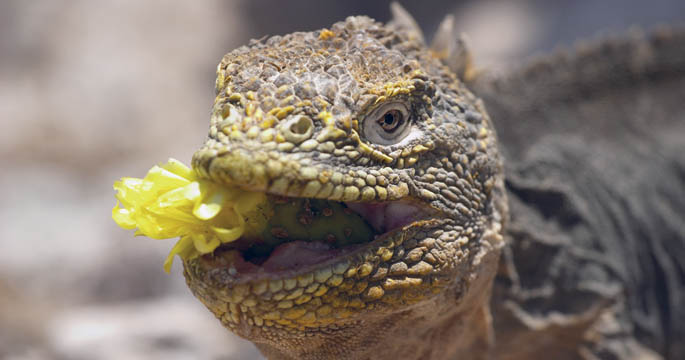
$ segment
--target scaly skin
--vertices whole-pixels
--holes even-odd
[[[481,103],[425,45],[419,35],[397,23],[384,25],[366,17],[351,17],[324,30],[256,40],[227,54],[218,66],[215,98],[208,141],[193,157],[193,167],[201,176],[217,182],[280,195],[350,202],[410,201],[425,208],[425,218],[385,234],[357,251],[319,265],[302,268],[282,276],[255,280],[238,277],[226,251],[184,262],[188,287],[231,331],[254,342],[268,358],[297,359],[358,358],[391,359],[471,357],[481,356],[490,344],[489,293],[503,241],[500,232],[507,211],[495,130]],[[411,114],[407,136],[384,146],[369,138],[364,126],[378,108],[391,103],[405,104]]]

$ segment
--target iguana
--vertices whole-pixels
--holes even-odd
[[[283,240],[254,250],[248,240],[221,245],[211,254],[184,260],[184,274],[189,288],[228,329],[253,342],[269,359],[526,359],[536,356],[553,359],[593,358],[685,359],[685,156],[685,31],[657,30],[648,35],[630,34],[545,57],[505,75],[491,76],[475,71],[463,39],[454,36],[454,21],[448,17],[429,46],[412,17],[398,5],[392,5],[394,19],[386,25],[363,16],[351,17],[326,29],[262,38],[228,53],[219,64],[208,141],[193,155],[192,166],[200,178],[254,192],[264,192],[301,205],[304,226],[334,207],[362,218],[374,231],[368,241],[351,243],[291,237],[281,229],[274,234]]]

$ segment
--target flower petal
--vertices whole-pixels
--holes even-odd
[[[211,236],[206,236],[203,234],[193,234],[189,236],[191,236],[196,250],[201,254],[206,254],[211,252],[215,249],[221,244],[218,238]]]
[[[240,238],[240,237],[244,232],[244,226],[238,226],[240,227],[230,228],[230,229],[215,227],[211,227],[212,230],[220,240],[222,244],[223,243],[227,243],[232,242]]]
[[[173,262],[174,256],[178,254],[182,259],[187,258],[194,249],[192,239],[189,237],[182,237],[175,245],[171,250],[169,254],[165,260],[163,265],[165,272],[169,273]]]
[[[154,184],[154,188],[156,193],[163,193],[172,189],[184,186],[192,182],[188,179],[175,174],[159,166],[155,166],[151,168],[143,180],[148,181]]]
[[[202,220],[208,220],[213,218],[221,211],[222,207],[225,197],[223,193],[219,191],[214,191],[214,192],[206,194],[195,206],[193,210],[193,214],[198,218]]]
[[[151,167],[144,179],[125,177],[113,184],[118,202],[112,210],[112,217],[119,226],[126,229],[136,229],[135,235],[142,235],[155,239],[162,239],[180,237],[164,263],[164,269],[169,272],[175,254],[186,260],[214,251],[222,243],[233,242],[248,233],[249,236],[260,233],[272,215],[271,206],[268,202],[265,194],[249,192],[236,187],[218,185],[208,180],[199,179],[193,170],[174,159],[170,159],[166,164]]]
[[[161,166],[163,168],[168,171],[181,177],[193,181],[197,179],[197,178],[193,170],[188,167],[179,161],[173,158],[169,158],[167,163]]]
[[[112,217],[117,224],[121,227],[128,230],[134,229],[136,227],[136,223],[131,217],[129,210],[125,209],[119,207],[119,201],[112,210]]]

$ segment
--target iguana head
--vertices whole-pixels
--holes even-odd
[[[211,116],[209,140],[193,157],[193,167],[199,175],[219,183],[268,194],[296,204],[304,226],[313,216],[325,223],[326,210],[337,209],[361,218],[372,231],[365,238],[346,241],[337,240],[319,226],[303,235],[289,235],[286,228],[277,243],[259,244],[244,240],[222,246],[212,254],[184,262],[189,288],[229,329],[259,345],[267,354],[314,359],[332,353],[346,341],[359,348],[363,342],[378,342],[402,321],[425,321],[472,310],[486,298],[501,241],[500,226],[505,209],[495,131],[482,105],[443,61],[448,54],[427,47],[413,23],[400,8],[395,8],[396,19],[386,26],[366,17],[351,17],[322,30],[256,40],[225,55],[217,68],[216,97]],[[331,228],[346,226],[339,216]],[[362,354],[349,349],[336,354]],[[427,317],[420,314],[428,309],[436,314]]]

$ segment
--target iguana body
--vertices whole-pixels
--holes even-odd
[[[273,249],[269,259],[252,259],[235,247],[224,246],[211,255],[184,262],[187,282],[194,294],[232,331],[254,342],[269,359],[389,359],[524,358],[542,351],[564,359],[595,354],[601,357],[651,354],[649,348],[673,359],[684,353],[676,338],[683,335],[682,312],[677,301],[683,297],[683,226],[678,217],[685,207],[682,184],[685,165],[674,154],[684,143],[676,134],[683,84],[682,36],[668,35],[662,39],[668,54],[652,45],[635,48],[648,67],[627,63],[627,73],[612,74],[625,52],[605,53],[601,45],[582,56],[536,68],[505,79],[473,83],[486,106],[457,77],[474,75],[464,52],[441,35],[429,50],[411,17],[395,6],[395,20],[386,26],[365,17],[352,17],[323,30],[255,41],[226,55],[218,67],[217,92],[208,143],[194,155],[193,164],[198,174],[214,181],[282,196],[340,201],[375,226],[377,238],[365,244],[338,248],[295,240]],[[632,95],[637,86],[660,87],[642,108],[638,97],[630,102],[621,94],[613,104],[615,80],[626,81]],[[634,106],[621,124],[615,115],[592,121],[598,113],[619,104]],[[617,178],[638,170],[666,172],[624,183],[619,190]],[[658,139],[661,131],[668,132],[655,160],[646,138]],[[615,147],[574,142],[588,134]],[[651,269],[639,262],[642,253],[659,259]],[[630,116],[640,112],[660,119],[648,124]],[[511,223],[507,208],[505,173],[511,197]],[[498,258],[507,238],[510,244],[501,262]],[[642,129],[650,135],[628,143]],[[621,249],[633,257],[629,262],[622,259]],[[499,142],[489,113],[503,138]],[[601,172],[608,157],[611,172]],[[500,151],[508,163],[502,168]],[[548,149],[538,157],[537,147]]]
[[[542,347],[553,359],[580,348],[608,359],[610,353],[620,358],[639,358],[647,355],[638,348],[643,346],[670,360],[685,358],[685,206],[685,116],[683,112],[685,87],[685,31],[661,29],[647,35],[635,33],[585,46],[574,53],[560,53],[543,58],[508,76],[476,85],[498,130],[505,164],[511,219],[507,227],[507,242],[511,247],[504,257],[501,280],[497,282],[494,299],[497,354],[502,358],[526,358]]]

